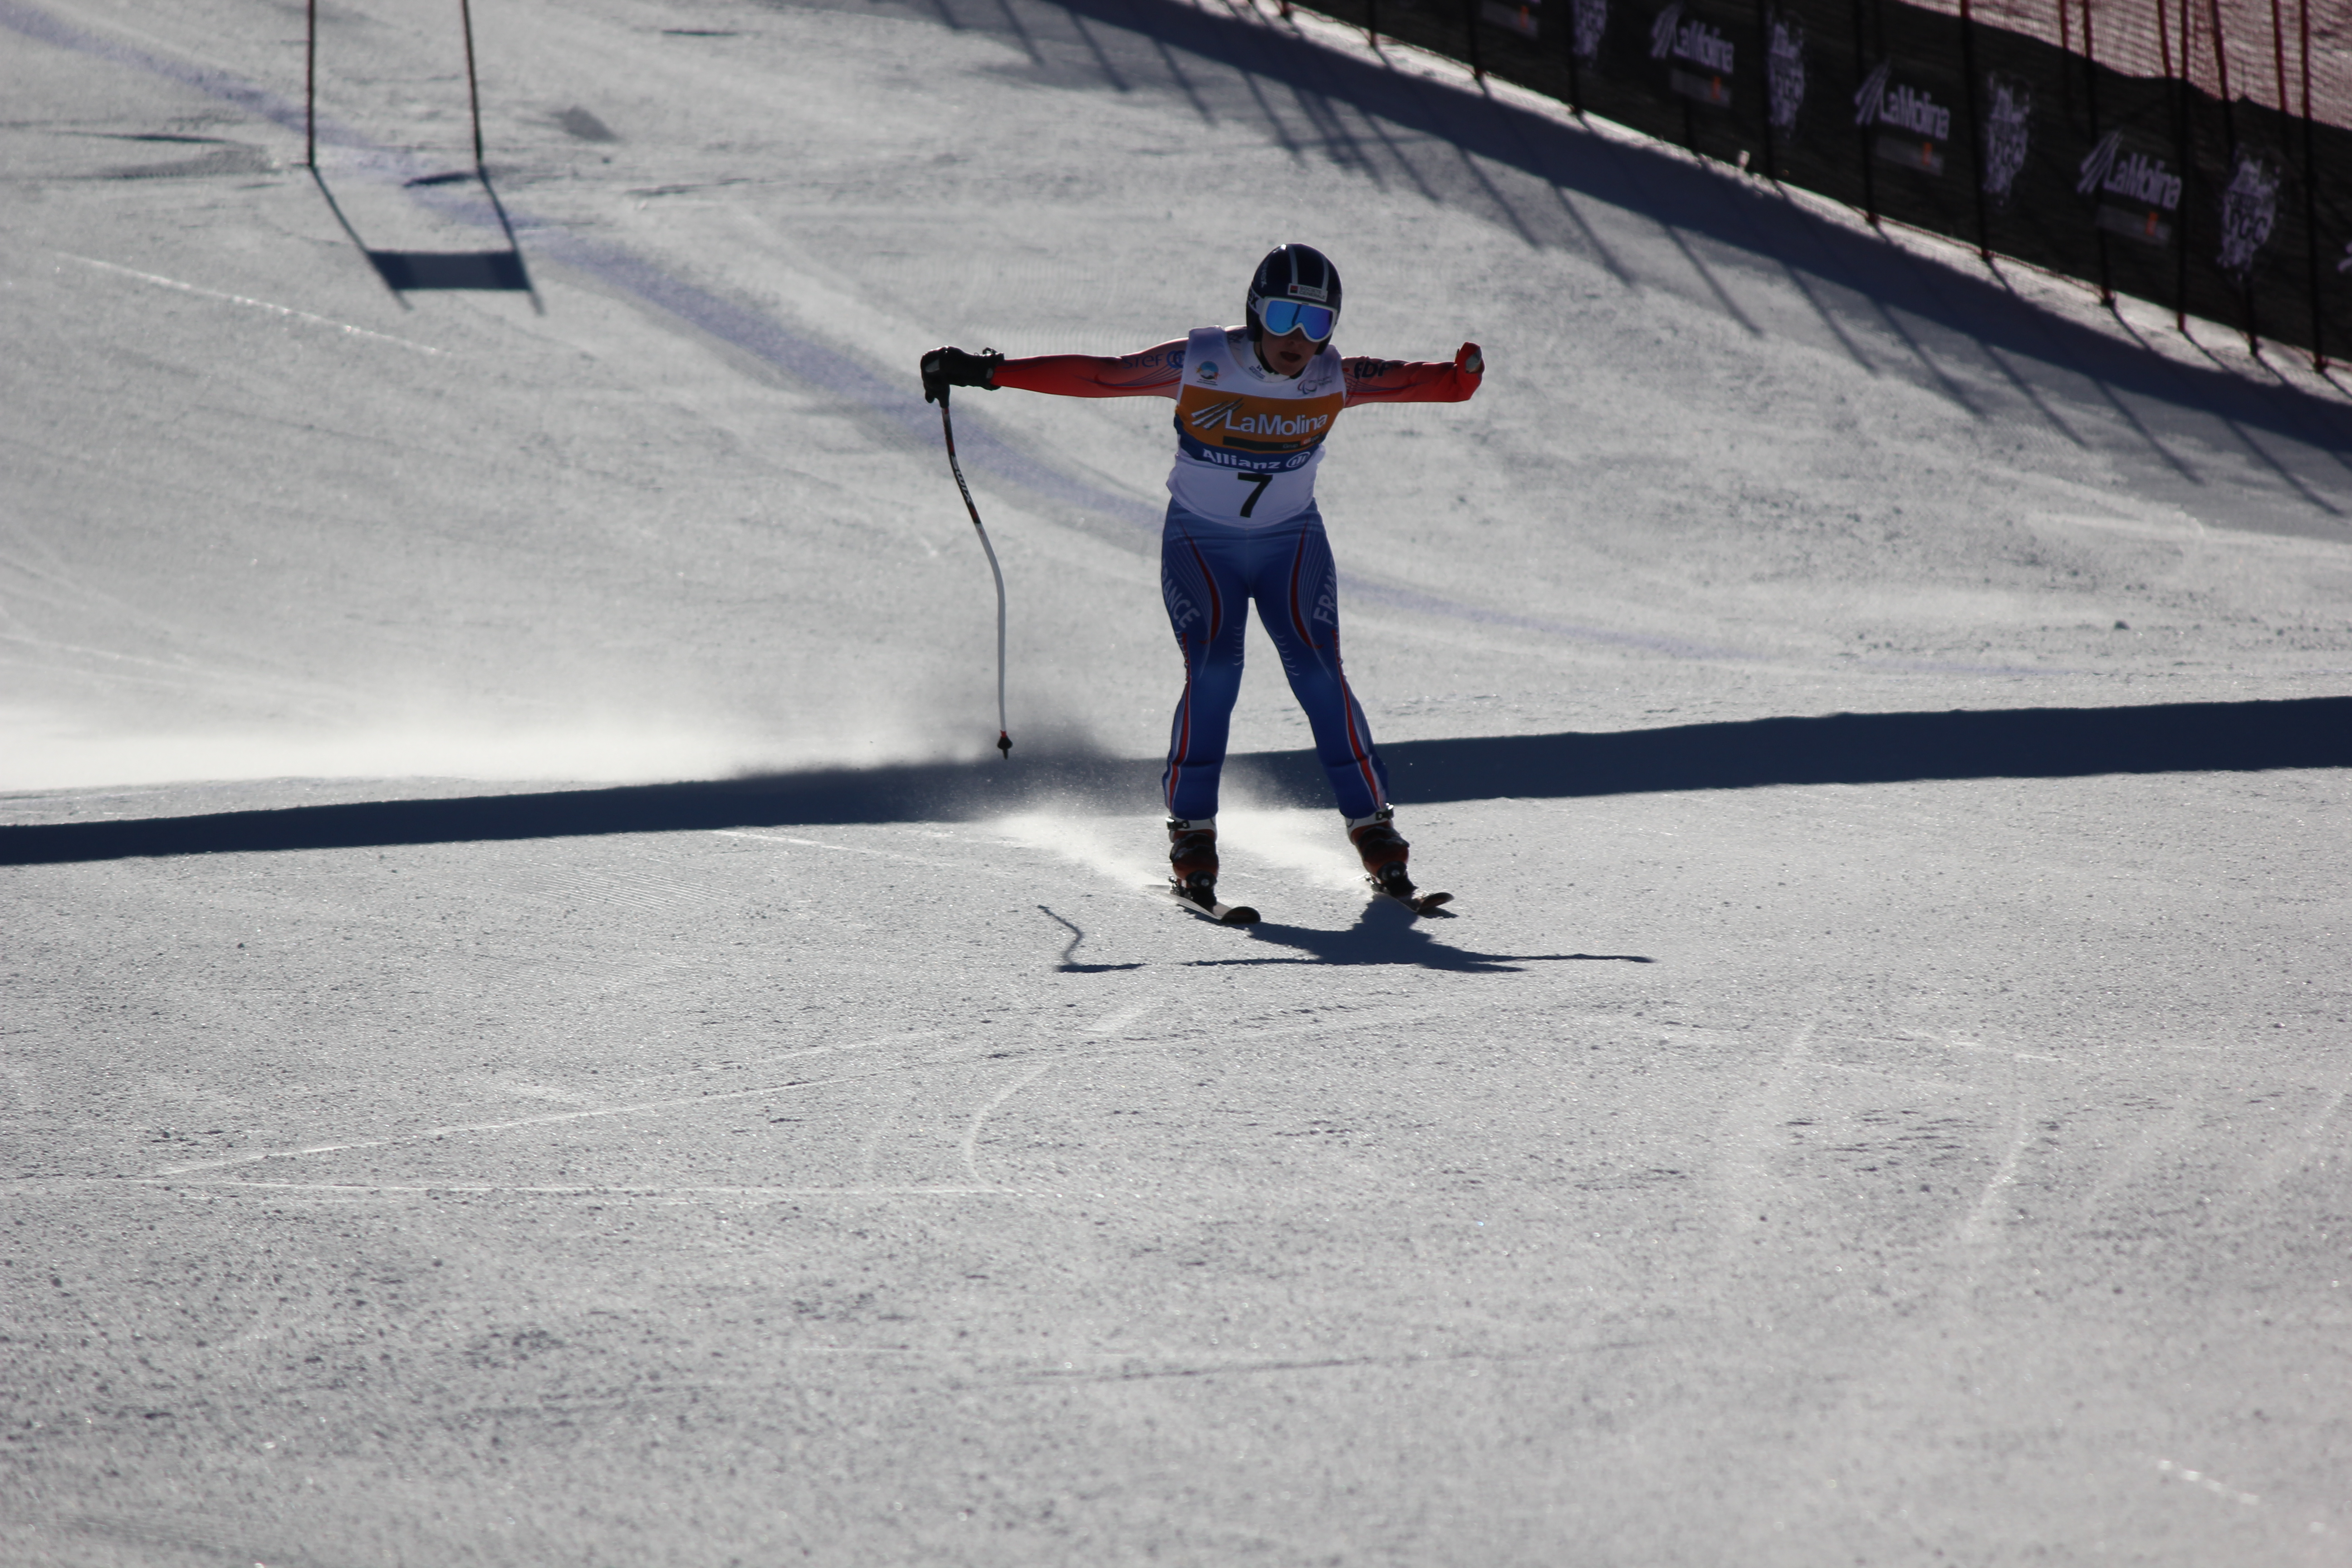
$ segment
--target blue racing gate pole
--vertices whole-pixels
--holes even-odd
[[[942,385],[939,398],[946,451],[956,483],[988,559],[994,580],[997,600],[998,688],[1000,734],[996,744],[1002,757],[1008,759],[1012,745],[1006,716],[1005,677],[1007,610],[1004,583],[999,563],[957,458],[947,389]]]

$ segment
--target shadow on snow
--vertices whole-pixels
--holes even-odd
[[[1298,956],[1259,956],[1189,960],[1186,966],[1213,967],[1297,964],[1407,965],[1438,971],[1468,973],[1517,973],[1524,963],[1557,962],[1620,962],[1646,964],[1654,961],[1641,955],[1585,953],[1492,954],[1454,948],[1437,940],[1431,928],[1443,915],[1417,917],[1388,899],[1373,896],[1353,927],[1334,931],[1264,922],[1246,928],[1252,942],[1292,949]]]
[[[1768,786],[2352,767],[2352,696],[2274,701],[1838,715],[1690,725],[1632,731],[1411,741],[1382,747],[1394,798],[1405,805],[1510,798],[1555,798]],[[216,853],[323,849],[784,826],[979,820],[1027,809],[1129,812],[1156,802],[1160,763],[1147,759],[1014,754],[1014,759],[825,770],[727,780],[437,799],[358,803],[199,816],[0,827],[0,865],[30,865]],[[1312,752],[1240,754],[1228,761],[1229,777],[1268,805],[1328,806],[1328,783]]]

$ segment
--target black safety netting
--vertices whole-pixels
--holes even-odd
[[[1972,6],[1946,0],[1318,0],[1318,12],[1453,58],[1570,105],[1890,219],[2326,355],[2352,354],[2352,61],[2344,18],[2303,0],[1999,0]]]

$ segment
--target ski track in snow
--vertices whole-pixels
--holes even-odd
[[[1149,1039],[1119,1041],[1115,1037],[1159,1007],[1147,1000],[1079,1029],[1077,1038],[1059,1037],[1059,1027],[1048,1027],[1046,1039],[1013,1054],[1038,1058],[1028,1071],[993,1091],[971,1115],[959,1149],[973,1186],[861,1184],[800,1187],[694,1186],[624,1184],[326,1182],[266,1181],[211,1174],[247,1167],[491,1135],[526,1132],[621,1117],[685,1113],[753,1099],[790,1095],[907,1073],[909,1068],[968,1062],[989,1048],[975,1045],[916,1062],[897,1062],[851,1073],[786,1079],[741,1089],[712,1091],[519,1117],[438,1125],[419,1131],[266,1149],[159,1167],[142,1176],[95,1178],[86,1184],[92,1189],[237,1187],[282,1192],[491,1193],[582,1195],[675,1193],[722,1195],[822,1194],[1003,1194],[1024,1190],[985,1184],[977,1170],[977,1144],[985,1121],[1014,1094],[1055,1067],[1129,1054],[1210,1046],[1222,1049],[1347,1031],[1399,1027],[1430,1016],[1426,1007],[1384,1008],[1336,1019],[1209,1032],[1191,1027]],[[778,1055],[770,1061],[837,1055],[921,1041],[927,1033],[816,1046]],[[50,1178],[0,1182],[0,1191],[51,1190],[61,1184]]]
[[[436,357],[446,353],[442,349],[278,304],[207,288],[69,252],[57,252],[67,258],[115,274],[179,291],[258,309],[284,317],[331,328],[344,333],[395,345]]]

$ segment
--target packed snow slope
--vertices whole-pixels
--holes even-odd
[[[475,179],[456,6],[321,5],[318,170],[303,167],[301,5],[0,0],[0,984],[3,987],[0,1558],[30,1563],[2342,1563],[2352,1550],[2352,397],[2288,357],[1899,235],[1321,23],[1173,0],[489,4],[475,7],[489,186]],[[1351,656],[1424,880],[1460,895],[1452,920],[1366,904],[1264,642],[1237,716],[1224,889],[1268,915],[1251,933],[1211,927],[1157,895],[1156,753],[1181,678],[1156,591],[1167,405],[962,394],[957,436],[1012,587],[1012,762],[995,759],[993,595],[913,371],[931,345],[1119,353],[1234,317],[1255,258],[1286,237],[1320,245],[1347,275],[1346,352],[1434,360],[1475,339],[1491,370],[1473,403],[1348,413],[1322,472]]]

